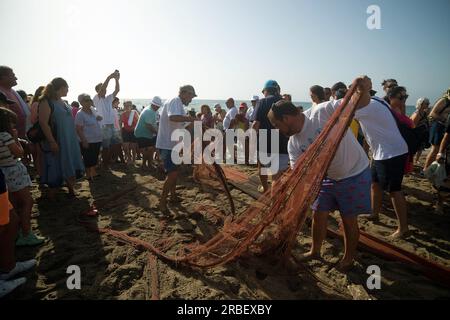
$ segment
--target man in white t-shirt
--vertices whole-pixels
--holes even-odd
[[[321,247],[327,232],[327,222],[329,213],[339,210],[343,221],[345,242],[345,253],[337,268],[344,271],[352,267],[359,238],[358,215],[370,213],[371,208],[370,195],[371,178],[368,158],[352,133],[348,130],[344,136],[330,165],[318,196],[312,207],[313,213],[313,224],[312,231],[313,243],[310,252],[303,257],[306,259],[319,258],[321,253]],[[298,108],[290,102],[281,100],[272,107],[268,117],[273,126],[279,129],[280,133],[290,137],[288,145],[288,150],[291,166],[295,167],[298,159],[318,137],[336,109],[336,105],[331,102],[319,103],[315,108],[301,113]]]
[[[234,99],[233,98],[229,98],[226,102],[226,105],[228,109],[228,113],[227,111],[224,121],[223,119],[223,126],[225,131],[233,128],[233,121],[238,113],[238,109],[236,108]]]
[[[361,86],[362,96],[354,117],[359,123],[366,140],[373,154],[372,171],[372,219],[378,219],[378,215],[381,210],[383,190],[389,192],[391,200],[399,222],[398,230],[391,237],[396,238],[400,238],[408,234],[407,213],[407,206],[405,198],[401,190],[404,171],[408,157],[408,146],[401,134],[394,118],[388,106],[371,97],[370,92],[372,85],[370,78],[365,77],[361,79]]]
[[[102,154],[103,164],[105,168],[108,168],[110,162],[111,156],[110,149],[114,139],[115,135],[114,122],[115,124],[115,115],[114,110],[112,104],[114,99],[117,95],[120,90],[119,80],[120,78],[120,73],[116,70],[115,72],[108,76],[105,82],[98,84],[95,88],[97,95],[94,96],[93,101],[97,114],[103,118],[100,124],[102,128],[103,141],[102,144]],[[116,84],[115,89],[113,93],[107,96],[106,95],[108,85],[111,79],[115,79]]]
[[[226,102],[226,105],[228,109],[228,111],[223,121],[223,126],[225,133],[225,137],[228,130],[234,130],[234,121],[236,116],[239,112],[235,105],[235,102],[233,98],[229,98]],[[227,155],[227,143],[226,142],[223,144],[224,156],[224,162],[226,161]],[[235,151],[233,150],[228,150],[230,154]]]
[[[159,123],[156,145],[160,152],[160,156],[164,164],[164,169],[167,175],[163,188],[160,203],[160,210],[163,212],[168,212],[167,203],[167,198],[170,192],[171,196],[171,202],[179,202],[179,199],[176,194],[176,185],[178,172],[178,168],[172,160],[172,149],[177,145],[178,141],[172,141],[172,133],[178,129],[184,129],[187,123],[193,123],[196,119],[187,115],[184,106],[188,106],[191,102],[193,98],[197,96],[194,89],[191,85],[187,85],[180,88],[179,96],[167,101],[163,106]]]

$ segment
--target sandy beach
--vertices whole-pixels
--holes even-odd
[[[81,179],[77,184],[78,200],[68,200],[64,191],[59,192],[57,203],[50,203],[40,199],[41,192],[35,183],[33,187],[34,212],[40,211],[41,216],[33,221],[34,231],[48,239],[43,246],[34,248],[20,248],[17,253],[19,259],[37,258],[38,262],[36,270],[28,274],[28,282],[7,298],[12,299],[149,299],[156,293],[162,299],[350,299],[356,298],[354,287],[365,286],[367,279],[366,268],[371,265],[379,265],[382,271],[382,290],[366,290],[367,296],[361,297],[376,299],[441,299],[450,297],[450,290],[427,278],[415,269],[402,263],[385,260],[359,249],[356,267],[346,275],[331,268],[342,253],[342,242],[337,239],[327,239],[323,252],[325,261],[312,261],[304,264],[300,272],[294,274],[254,257],[247,257],[222,267],[205,270],[195,270],[185,267],[169,265],[158,259],[157,265],[159,288],[158,292],[152,292],[152,271],[148,266],[148,253],[123,244],[108,236],[89,231],[79,222],[80,214],[86,211],[95,202],[102,205],[97,218],[81,218],[99,226],[125,232],[131,236],[156,244],[163,238],[172,237],[175,242],[169,253],[176,254],[179,246],[196,241],[203,242],[216,233],[222,222],[212,216],[202,216],[195,212],[195,205],[211,205],[221,209],[227,206],[225,194],[211,190],[205,190],[192,180],[192,170],[186,167],[177,188],[183,200],[181,204],[171,207],[176,215],[175,219],[165,220],[157,208],[164,177],[154,172],[143,171],[138,167],[115,164],[110,172],[102,171],[102,177],[91,183]],[[450,210],[444,215],[435,214],[433,205],[434,201],[431,183],[414,173],[405,178],[404,184],[407,197],[412,236],[405,240],[393,241],[395,245],[450,268]],[[384,203],[380,223],[373,223],[362,217],[360,221],[361,229],[383,239],[395,230],[396,222],[394,210],[386,197]],[[68,290],[66,284],[67,277],[66,270],[69,265],[78,265],[81,270],[81,290]],[[307,224],[298,237],[298,244],[293,253],[298,256],[307,251],[311,242],[310,229]],[[239,214],[254,200],[249,196],[232,187],[232,194]],[[254,175],[257,171],[252,167],[238,167],[244,172]],[[330,225],[336,227],[339,214],[334,214]]]

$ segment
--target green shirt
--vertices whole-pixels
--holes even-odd
[[[149,108],[144,109],[140,116],[134,133],[137,138],[144,138],[151,139],[155,137],[157,135],[150,131],[146,124],[150,124],[155,128],[153,129],[157,130],[157,114],[151,107],[147,107]]]

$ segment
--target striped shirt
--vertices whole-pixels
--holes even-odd
[[[11,135],[7,132],[0,132],[0,167],[4,167],[13,166],[17,163],[17,159],[15,159],[8,146],[15,143],[15,141]]]

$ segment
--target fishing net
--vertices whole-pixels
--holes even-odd
[[[294,168],[283,175],[280,181],[272,186],[272,190],[262,195],[260,199],[238,216],[231,215],[226,218],[222,229],[206,243],[196,243],[184,246],[176,257],[168,255],[160,249],[142,241],[138,244],[153,252],[161,259],[193,267],[208,268],[225,264],[249,252],[256,254],[266,254],[271,256],[288,258],[296,241],[297,235],[305,221],[308,210],[319,193],[321,183],[341,141],[353,118],[356,106],[349,102],[358,85],[354,84],[316,140],[300,158]],[[197,181],[209,184],[216,188],[223,188],[229,198],[231,208],[234,213],[234,205],[222,170],[218,164],[202,164],[197,166],[195,177]],[[131,238],[124,235],[116,234],[124,240],[128,242]],[[215,183],[211,184],[210,180],[220,181],[220,185]]]

